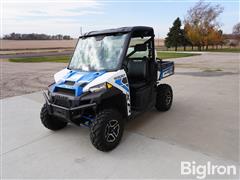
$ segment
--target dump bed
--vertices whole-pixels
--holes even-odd
[[[158,80],[160,80],[166,77],[170,76],[174,74],[174,62],[172,61],[164,61],[160,60],[162,61],[157,61],[158,63]]]

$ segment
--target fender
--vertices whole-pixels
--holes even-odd
[[[109,89],[105,89],[98,92],[92,93],[86,95],[81,98],[82,101],[88,101],[92,103],[96,103],[97,111],[99,111],[103,109],[115,107],[116,108],[122,113],[124,118],[126,118],[128,115],[127,101],[126,96],[122,91],[117,88],[113,86]]]

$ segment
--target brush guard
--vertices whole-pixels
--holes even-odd
[[[74,120],[83,118],[87,120],[87,118],[90,118],[86,116],[83,116],[84,110],[88,109],[89,108],[95,108],[97,104],[95,103],[86,104],[77,106],[75,107],[71,107],[69,108],[61,106],[51,103],[47,94],[43,91],[43,95],[45,99],[48,109],[48,113],[51,115],[53,115],[61,118],[69,122],[71,122],[75,123]]]

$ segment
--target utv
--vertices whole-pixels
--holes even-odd
[[[172,103],[173,95],[171,87],[166,84],[160,84],[160,80],[170,75],[174,74],[174,63],[157,59],[154,43],[154,32],[152,27],[137,26],[135,27],[127,27],[98,31],[94,31],[87,33],[80,37],[76,46],[68,67],[60,71],[54,75],[55,82],[49,85],[47,93],[43,92],[46,102],[42,107],[40,115],[42,124],[47,128],[54,131],[66,127],[68,123],[74,124],[78,126],[86,126],[90,128],[90,138],[92,143],[98,150],[105,151],[109,151],[115,148],[120,142],[123,132],[126,120],[133,118],[137,114],[155,106],[158,111],[166,111],[170,109]]]

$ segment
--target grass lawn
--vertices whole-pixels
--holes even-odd
[[[9,61],[12,62],[26,62],[24,63],[33,62],[52,62],[65,63],[69,62],[69,58],[71,57],[67,56],[44,56],[42,57],[33,57],[17,58],[10,58]]]
[[[157,57],[161,59],[166,59],[177,58],[186,57],[199,55],[201,54],[191,53],[184,53],[170,52],[164,52],[160,51],[162,52],[157,52]]]
[[[207,51],[212,52],[229,52],[240,53],[240,48],[227,48],[219,49],[221,48],[217,49],[210,49]]]
[[[70,56],[44,56],[42,57],[33,57],[15,58],[10,58],[9,61],[12,62],[22,62],[26,63],[35,62],[52,62],[65,63],[69,62]],[[189,53],[185,53],[167,52],[158,52],[158,58],[165,59],[175,58],[186,57],[197,55],[199,55],[200,54]]]

